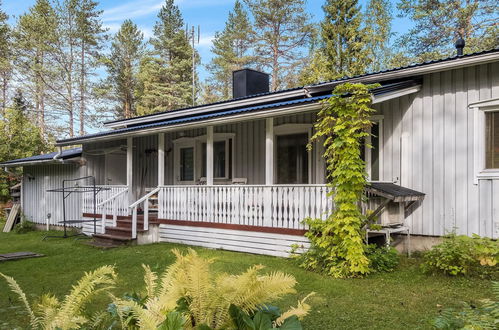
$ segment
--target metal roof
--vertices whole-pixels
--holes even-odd
[[[348,80],[367,77],[380,74],[393,72],[408,69],[455,60],[492,53],[499,52],[499,47],[494,49],[473,53],[463,55],[459,56],[455,55],[440,59],[411,64],[404,66],[383,70],[352,76],[348,76],[328,81],[319,82],[305,86],[292,88],[271,92],[261,93],[253,95],[232,99],[206,104],[181,108],[173,110],[169,110],[147,115],[132,117],[134,118],[122,119],[104,122],[105,124],[112,123],[127,122],[128,120],[142,118],[147,118],[166,113],[179,112],[181,111],[194,109],[221,104],[239,101],[241,100],[255,98],[268,95],[277,95],[283,93],[302,89],[318,87],[324,85],[343,82]]]
[[[164,127],[187,122],[201,121],[218,117],[223,117],[248,112],[255,112],[280,107],[310,103],[316,103],[332,96],[332,94],[327,94],[318,96],[301,99],[277,102],[270,104],[254,106],[214,112],[205,114],[184,116],[178,118],[155,122],[118,129],[67,139],[57,141],[58,144],[65,144],[87,139],[137,131],[149,128]],[[412,86],[416,85],[417,81],[412,80],[386,85],[373,89],[372,92],[375,96],[381,95]]]
[[[11,160],[4,162],[0,163],[0,166],[8,166],[25,164],[32,163],[39,163],[52,161],[57,152],[52,152],[52,153],[37,155],[25,158]],[[81,147],[77,148],[63,150],[61,155],[58,159],[68,159],[81,156],[82,152],[82,148]]]

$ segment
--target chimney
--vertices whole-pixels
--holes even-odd
[[[247,68],[239,70],[233,71],[233,98],[239,98],[269,92],[269,75],[265,73],[250,69]]]
[[[460,35],[459,39],[456,40],[455,45],[457,52],[457,56],[463,56],[463,50],[465,46],[465,41]]]

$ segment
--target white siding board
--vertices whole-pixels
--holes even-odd
[[[424,221],[422,231],[418,234],[429,235],[433,234],[433,155],[433,122],[432,118],[433,116],[431,82],[430,76],[426,75],[423,79],[423,158],[423,171],[422,175],[423,179],[423,185],[422,190],[426,195],[422,207],[423,217]]]
[[[444,131],[443,129],[444,137],[443,168],[444,170],[443,181],[444,191],[444,218],[443,229],[444,233],[450,228],[456,228],[455,208],[456,192],[455,186],[456,180],[456,173],[455,169],[456,165],[456,159],[455,144],[456,138],[455,134],[456,120],[455,110],[456,112],[455,95],[455,91],[453,87],[453,71],[447,71],[442,74],[443,79],[444,111]]]

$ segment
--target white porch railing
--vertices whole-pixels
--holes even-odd
[[[325,219],[333,210],[333,200],[327,195],[332,189],[324,185],[275,185],[271,186],[257,185],[215,185],[211,186],[159,186],[159,206],[158,217],[163,219],[222,223],[282,228],[301,229],[307,228],[301,221],[308,217]]]
[[[96,196],[96,210],[97,212],[101,211],[98,206],[115,195],[128,189],[127,185],[100,185],[96,187],[107,188],[99,192]],[[89,192],[89,193],[82,194],[82,213],[94,213],[94,206],[93,193]],[[128,211],[125,204],[124,208],[118,208],[118,215],[127,215],[127,213],[123,213],[123,211]],[[112,206],[108,204],[106,210],[107,214],[111,214],[112,210]]]
[[[101,213],[101,234],[105,234],[106,220],[107,214],[109,214],[109,208],[111,208],[111,213],[113,217],[113,227],[116,227],[117,223],[117,217],[120,215],[128,215],[128,206],[127,208],[128,200],[128,188],[120,191],[114,195],[102,202],[97,204],[97,208]]]
[[[143,229],[148,231],[149,225],[149,200],[151,197],[159,192],[160,188],[158,187],[142,197],[128,207],[128,208],[132,210],[132,237],[133,239],[137,238],[137,214],[138,206],[143,203],[144,206],[143,211]]]

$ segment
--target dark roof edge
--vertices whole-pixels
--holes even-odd
[[[128,121],[144,118],[148,118],[161,115],[167,113],[173,113],[187,110],[200,109],[205,107],[218,105],[250,99],[265,96],[282,94],[283,93],[302,90],[317,89],[326,89],[337,84],[347,82],[353,80],[361,80],[367,78],[379,76],[383,76],[387,74],[394,73],[406,70],[409,72],[418,68],[448,62],[486,55],[495,53],[499,53],[499,47],[494,49],[458,56],[453,56],[437,60],[423,62],[401,67],[378,71],[355,76],[350,76],[300,87],[281,90],[273,92],[263,93],[240,98],[227,100],[206,104],[166,111],[130,118],[104,122],[104,124],[126,123]]]

